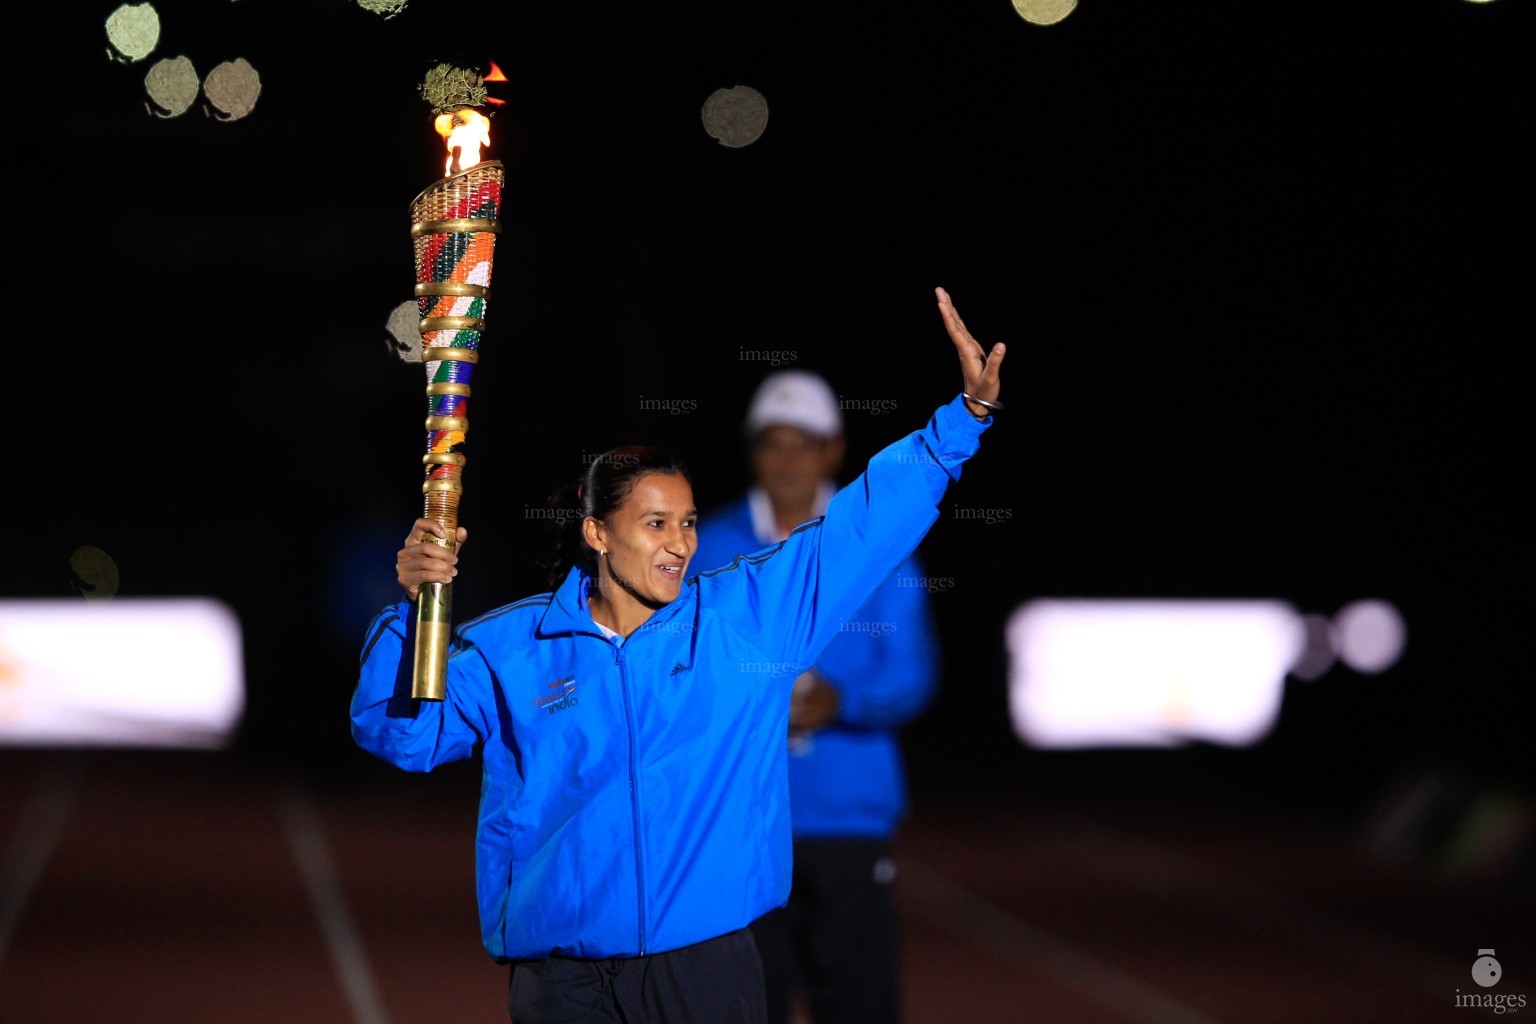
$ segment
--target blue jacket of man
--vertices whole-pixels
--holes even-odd
[[[836,720],[818,731],[789,736],[788,761],[792,833],[801,838],[891,838],[906,809],[906,785],[897,729],[919,714],[932,699],[939,677],[939,661],[928,597],[928,581],[914,553],[879,587],[856,616],[849,618],[815,664],[815,671],[836,687],[841,701]],[[761,487],[700,520],[697,566],[724,564],[737,554],[760,550],[774,538],[771,508]]]
[[[937,504],[985,429],[956,397],[919,430],[878,453],[861,476],[836,494],[823,517],[800,526],[785,542],[692,577],[681,595],[620,644],[604,636],[588,614],[585,574],[574,569],[557,591],[514,602],[463,625],[449,659],[446,700],[432,703],[409,698],[415,609],[404,600],[383,611],[370,626],[351,707],[352,733],[359,746],[404,769],[420,771],[480,753],[482,781],[476,838],[477,893],[484,947],[498,960],[564,955],[597,959],[664,952],[729,933],[786,901],[792,877],[786,739],[791,685],[916,547],[938,517]]]

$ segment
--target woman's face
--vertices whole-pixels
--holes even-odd
[[[624,503],[603,521],[588,520],[587,542],[605,555],[598,558],[601,583],[612,586],[607,596],[622,601],[621,593],[655,610],[678,598],[688,565],[697,547],[696,512],[691,486],[682,474],[648,473],[639,477]]]

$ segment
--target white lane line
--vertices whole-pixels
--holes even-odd
[[[342,982],[354,1021],[358,1024],[388,1024],[368,960],[342,892],[313,802],[297,783],[278,783],[278,801],[289,839],[313,908],[321,923],[331,957]]]
[[[1102,825],[1078,822],[1074,832],[1045,845],[1052,855],[1082,870],[1099,870],[1114,880],[1166,898],[1178,894],[1187,904],[1232,917],[1251,930],[1268,933],[1293,943],[1328,961],[1371,967],[1383,977],[1433,996],[1444,996],[1446,979],[1462,976],[1466,968],[1412,946],[1388,934],[1353,923],[1212,866],[1201,864],[1183,855]]]
[[[1090,1001],[1146,1024],[1219,1024],[1212,1018],[1166,995],[1084,951],[1021,920],[972,893],[942,875],[904,857],[900,861],[901,882],[896,891],[905,909],[955,933],[966,941],[1025,966],[1036,973],[1073,990]]]
[[[77,802],[87,762],[86,755],[68,754],[48,759],[40,769],[28,801],[21,814],[4,861],[0,866],[0,965],[6,959],[14,933],[24,914],[33,892],[53,853]]]

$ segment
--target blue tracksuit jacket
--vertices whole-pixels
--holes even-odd
[[[837,720],[812,734],[794,737],[787,746],[792,835],[802,838],[891,838],[907,807],[905,776],[896,730],[921,712],[931,700],[938,683],[939,663],[925,576],[916,553],[905,560],[854,617],[850,618],[818,659],[814,668],[839,689],[841,701]],[[700,518],[696,566],[723,564],[736,555],[764,548],[747,496]]]
[[[415,609],[403,601],[383,611],[370,626],[351,708],[352,732],[358,745],[401,768],[420,771],[480,753],[482,787],[476,843],[477,892],[484,946],[498,960],[562,955],[595,958],[635,956],[671,950],[731,932],[786,901],[792,875],[785,743],[791,684],[914,549],[937,518],[937,504],[985,429],[956,397],[919,430],[878,453],[861,476],[836,494],[823,517],[805,524],[783,543],[690,578],[681,595],[620,644],[601,635],[586,607],[584,574],[574,569],[557,591],[514,602],[463,625],[448,663],[447,700],[421,703],[409,697]]]

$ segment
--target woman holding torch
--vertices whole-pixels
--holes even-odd
[[[429,518],[417,519],[396,561],[406,598],[381,613],[370,627],[351,711],[353,738],[365,749],[403,769],[421,771],[480,753],[484,773],[477,833],[477,886],[483,944],[496,961],[510,964],[509,1010],[515,1024],[578,1020],[643,1024],[760,1024],[767,1018],[761,967],[747,924],[788,899],[791,853],[785,744],[792,684],[902,560],[916,548],[938,517],[937,506],[998,409],[1003,345],[985,351],[968,332],[943,288],[937,304],[961,364],[964,390],[917,431],[876,454],[861,477],[837,493],[822,518],[807,522],[775,546],[688,578],[696,514],[687,469],[666,453],[642,447],[618,448],[593,462],[567,505],[553,591],[509,604],[461,626],[448,665],[444,701],[411,698],[413,602],[425,584],[451,582],[458,554],[440,543],[447,530]]]

